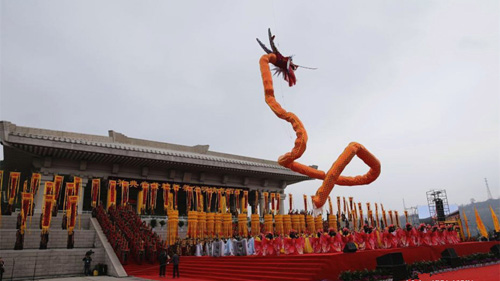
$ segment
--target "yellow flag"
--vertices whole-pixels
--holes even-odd
[[[465,226],[467,233],[467,240],[470,239],[470,230],[468,224],[467,216],[466,215],[464,210],[463,214]]]
[[[476,208],[475,209],[475,214],[477,227],[480,232],[480,234],[484,237],[488,238],[488,234],[484,225],[480,217]]]
[[[500,232],[500,224],[498,218],[494,212],[491,206],[490,204],[490,206],[491,214],[494,225],[494,226],[496,232]]]
[[[138,192],[137,207],[137,214],[139,214],[139,216],[142,212],[143,206],[143,192],[142,190]]]

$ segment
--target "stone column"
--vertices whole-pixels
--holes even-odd
[[[262,193],[264,191],[260,191],[259,194],[259,213],[260,217],[263,217],[264,215],[265,206],[265,202],[264,197]]]
[[[44,192],[45,182],[54,180],[53,179],[53,174],[42,174],[40,184],[40,186],[34,199],[35,206],[34,213],[39,214],[42,212],[43,198]],[[22,189],[22,184],[21,182],[20,188]],[[29,180],[28,182],[28,186],[30,184]]]
[[[286,194],[282,193],[284,194],[279,195],[281,196],[280,205],[280,210],[279,214],[283,215],[284,214],[288,212],[285,212],[285,207],[286,209],[285,204]]]
[[[82,177],[82,186],[80,192],[80,196],[78,204],[78,214],[82,214],[83,208],[83,204],[85,188],[89,181],[88,177]]]

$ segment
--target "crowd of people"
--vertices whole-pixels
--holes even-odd
[[[459,229],[452,225],[437,225],[433,226],[422,224],[416,229],[410,223],[401,228],[392,225],[379,229],[366,224],[358,231],[345,227],[338,231],[334,228],[324,228],[312,234],[306,230],[299,232],[292,230],[286,235],[269,232],[243,237],[236,234],[232,237],[198,238],[188,237],[184,239],[180,239],[168,246],[130,207],[114,207],[109,208],[107,212],[101,207],[96,208],[97,217],[103,228],[106,235],[123,263],[127,262],[128,252],[140,264],[145,259],[152,263],[156,262],[161,252],[165,249],[169,257],[177,253],[183,256],[213,256],[266,255],[324,253],[342,252],[349,243],[355,246],[358,251],[369,250],[407,247],[455,244],[460,242]]]
[[[158,250],[164,247],[159,236],[153,232],[151,227],[141,220],[141,218],[132,210],[130,206],[111,206],[107,212],[100,205],[96,210],[96,216],[103,229],[103,230],[114,249],[116,254],[118,255],[122,263],[126,264],[128,259],[129,255],[133,257],[137,263],[141,263],[146,259],[151,263],[156,262],[156,258],[158,254]]]
[[[391,225],[383,230],[379,230],[367,225],[360,231],[354,231],[344,227],[339,233],[331,227],[327,232],[319,231],[315,233],[298,233],[292,229],[288,235],[276,235],[270,232],[254,236],[242,237],[236,235],[232,238],[198,239],[188,238],[180,240],[169,246],[169,252],[178,252],[186,256],[223,256],[246,255],[266,255],[322,253],[329,253],[342,252],[348,243],[353,243],[357,250],[366,250],[421,246],[425,245],[429,246],[451,244],[456,244],[460,242],[459,231],[455,226],[433,226],[422,224],[416,229],[411,224],[407,224],[403,229]]]

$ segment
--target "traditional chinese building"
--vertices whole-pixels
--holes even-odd
[[[79,211],[91,209],[90,190],[91,180],[95,178],[102,179],[101,198],[106,198],[107,180],[134,180],[139,183],[144,181],[149,182],[170,183],[182,185],[236,188],[249,191],[249,203],[255,202],[255,190],[284,194],[285,188],[289,185],[310,179],[308,177],[294,172],[280,166],[274,161],[210,151],[208,145],[187,146],[132,138],[120,133],[110,130],[107,136],[84,134],[18,126],[7,121],[0,121],[0,140],[4,150],[4,160],[1,168],[5,171],[3,192],[6,188],[9,171],[21,171],[21,180],[29,179],[34,172],[42,174],[41,187],[47,181],[52,181],[55,175],[64,175],[65,181],[72,181],[72,177],[81,177],[83,181],[82,204],[79,204]],[[181,214],[185,211],[185,193],[180,191],[178,201]],[[39,192],[35,199],[35,211],[40,212],[43,192]],[[131,188],[130,195],[130,203],[134,205],[138,191]],[[157,214],[163,214],[162,204],[158,204]],[[286,196],[282,196],[280,203],[282,207]],[[260,197],[261,209],[264,201]]]

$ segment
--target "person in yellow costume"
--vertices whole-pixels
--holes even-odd
[[[309,238],[311,236],[308,234],[304,234],[305,239],[304,246],[304,253],[307,254],[312,253],[314,252]]]

